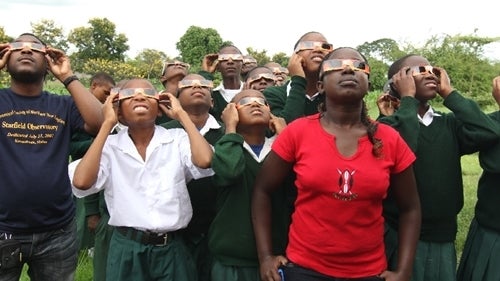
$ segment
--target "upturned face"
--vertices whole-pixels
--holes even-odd
[[[270,109],[266,100],[263,94],[256,90],[251,89],[247,89],[242,91],[235,96],[233,100],[238,110],[239,120],[239,125],[253,125],[258,124],[267,126],[270,121]]]
[[[150,125],[155,123],[155,121],[159,114],[159,108],[158,93],[152,84],[148,81],[144,79],[132,79],[127,82],[120,90],[118,97],[119,97],[119,115],[121,120],[130,127],[133,126],[137,126]]]
[[[48,70],[48,65],[45,56],[45,47],[40,40],[33,36],[29,35],[22,35],[15,40],[11,45],[12,52],[10,54],[7,64],[7,70],[14,79],[22,82],[31,83],[43,80]]]

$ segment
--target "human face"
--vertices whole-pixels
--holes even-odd
[[[318,83],[318,90],[324,93],[327,100],[332,100],[335,104],[359,103],[367,93],[369,88],[369,77],[365,68],[361,69],[361,64],[355,63],[360,68],[353,67],[349,65],[335,69],[333,68],[329,71],[323,72],[322,79]],[[352,62],[365,62],[365,61],[361,54],[354,49],[348,48],[343,48],[335,51],[328,55],[324,63],[328,63],[329,60]]]
[[[203,76],[196,74],[188,74],[184,79],[179,82],[179,84],[183,84],[182,87],[179,87],[178,94],[178,99],[182,107],[188,112],[200,112],[200,110],[207,113],[212,106],[211,90],[213,86],[212,81],[205,80]]]
[[[222,48],[219,52],[219,57],[218,61],[217,68],[220,71],[223,78],[234,77],[239,78],[241,73],[243,62],[243,56],[239,50],[233,46],[229,46]]]
[[[256,67],[257,67],[257,62],[252,56],[246,55],[243,59],[243,63],[241,72],[243,75],[247,74],[250,70]]]
[[[235,96],[233,100],[238,110],[239,118],[239,125],[254,125],[258,124],[263,125],[268,125],[270,120],[270,109],[265,98],[263,94],[256,90],[248,89],[244,90]]]
[[[436,97],[439,85],[439,77],[434,73],[429,71],[427,72],[421,73],[419,69],[417,72],[414,68],[418,66],[429,66],[431,65],[428,60],[420,56],[411,56],[406,59],[403,63],[404,67],[409,67],[412,72],[415,83],[416,91],[415,98],[420,101],[425,101],[433,99]]]
[[[270,69],[262,67],[260,67],[255,69],[249,73],[247,78],[246,81],[248,88],[257,90],[261,92],[262,92],[267,88],[275,85],[276,78]]]
[[[115,86],[110,82],[106,81],[101,81],[103,82],[97,82],[92,84],[90,90],[91,93],[102,103],[104,103],[106,99],[110,94],[111,89]]]
[[[289,72],[287,68],[280,65],[280,64],[272,62],[269,63],[265,65],[265,66],[271,69],[276,79],[276,85],[282,85],[288,78],[288,76]]]
[[[319,47],[324,44],[328,44],[328,42],[322,34],[318,33],[311,33],[304,36],[297,45],[295,52],[301,56],[304,60],[304,71],[313,73],[318,71],[320,65],[323,59],[327,54],[331,52],[331,49],[327,49]],[[319,46],[312,48],[314,49],[308,48],[298,48],[303,42],[304,44],[307,42],[314,42]]]
[[[45,56],[44,48],[42,48],[42,43],[35,37],[31,35],[22,35],[15,40],[11,45],[14,46],[7,62],[7,69],[14,80],[27,83],[34,83],[43,80],[48,70],[48,65]]]
[[[145,125],[150,126],[154,125],[156,119],[159,114],[158,97],[153,85],[148,81],[144,79],[133,79],[126,82],[119,91],[119,117],[129,126],[143,126]]]

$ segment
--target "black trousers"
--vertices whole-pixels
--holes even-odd
[[[337,278],[328,276],[320,273],[297,265],[293,263],[289,263],[281,268],[283,272],[284,281],[381,281],[386,279],[377,276],[373,276],[360,278]]]

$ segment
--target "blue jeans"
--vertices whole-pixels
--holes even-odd
[[[69,224],[57,230],[47,232],[28,234],[12,234],[11,238],[21,242],[22,262],[18,267],[0,271],[0,281],[19,281],[24,263],[28,264],[28,274],[31,281],[73,281],[74,279],[78,257],[76,238],[76,221],[72,220]]]

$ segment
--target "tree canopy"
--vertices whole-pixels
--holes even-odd
[[[491,95],[492,79],[500,73],[500,63],[489,59],[484,56],[485,47],[492,43],[499,42],[500,38],[479,37],[475,34],[463,35],[444,35],[429,37],[423,46],[416,46],[406,42],[398,42],[389,38],[382,38],[371,42],[367,42],[355,47],[366,56],[371,68],[370,80],[372,91],[380,91],[387,80],[387,70],[392,62],[406,54],[413,53],[424,56],[434,65],[445,68],[451,79],[452,85],[464,94],[474,98],[481,104],[492,103]],[[72,61],[73,71],[89,76],[99,71],[108,72],[117,80],[133,77],[144,77],[159,85],[158,81],[164,61],[175,58],[155,49],[144,49],[134,58],[127,57],[126,53],[129,49],[127,35],[122,33],[117,33],[115,24],[106,18],[91,18],[88,22],[88,26],[77,27],[65,35],[63,27],[57,26],[51,19],[44,19],[32,24],[32,32],[47,43],[68,53]],[[192,65],[191,72],[200,70],[202,59],[206,54],[217,52],[222,45],[232,44],[230,40],[224,40],[215,29],[190,26],[175,45],[180,54],[176,58]],[[269,55],[266,50],[257,50],[249,47],[244,51],[256,59],[260,66],[272,60],[284,66],[288,64],[289,55],[282,53]],[[5,33],[4,28],[0,26],[0,42],[9,42],[14,39]],[[8,82],[6,73],[2,72],[0,76],[0,84],[5,86]]]

